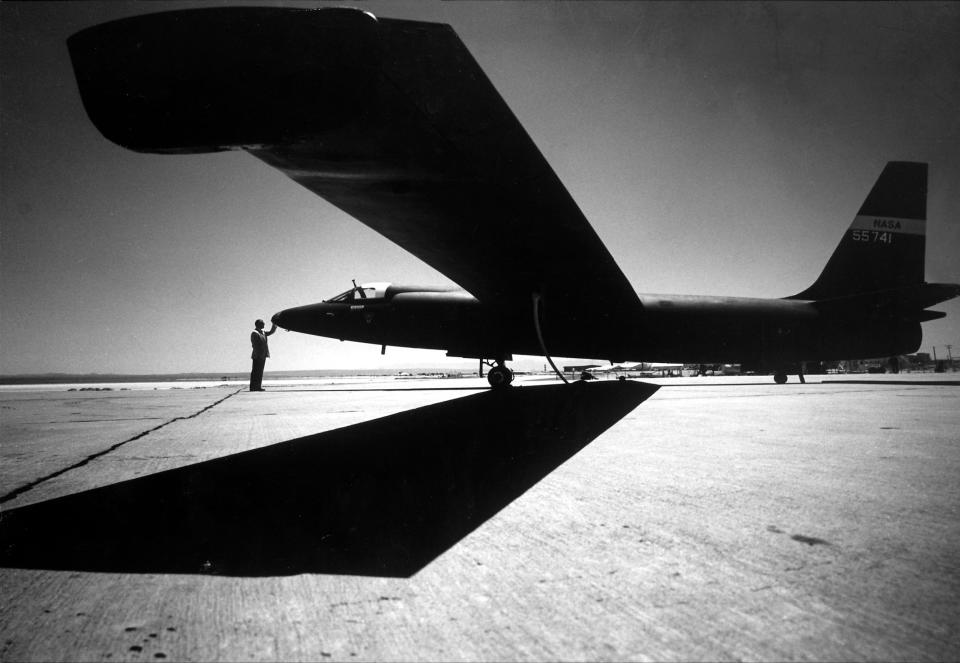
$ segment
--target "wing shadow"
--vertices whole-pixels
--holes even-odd
[[[0,521],[0,567],[118,572],[214,574],[241,576],[264,576],[315,573],[409,577],[494,515],[657,391],[657,385],[633,382],[512,388],[503,393],[488,391],[358,424],[6,511]]]

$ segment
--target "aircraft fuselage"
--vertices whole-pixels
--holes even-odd
[[[736,363],[772,367],[812,360],[848,359],[897,355],[916,351],[921,341],[920,322],[892,319],[885,321],[858,319],[822,312],[813,301],[716,296],[640,294],[641,307],[631,316],[632,323],[612,330],[607,325],[603,310],[576,310],[576,335],[560,319],[571,320],[571,311],[563,309],[563,302],[545,302],[540,319],[545,348],[550,355],[607,359],[613,361],[645,361],[691,363]],[[364,343],[445,350],[452,356],[491,358],[545,354],[536,336],[532,304],[529,316],[519,319],[504,318],[465,291],[391,286],[379,297],[330,301],[289,309],[274,315],[274,321],[282,328],[309,334]],[[582,334],[594,320],[600,333]],[[560,312],[551,319],[551,308]]]

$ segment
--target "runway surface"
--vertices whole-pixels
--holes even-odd
[[[562,387],[543,377],[521,378],[513,396],[501,401],[477,379],[395,380],[359,379],[308,384],[276,383],[265,393],[250,393],[235,385],[198,389],[77,392],[10,389],[0,392],[0,544],[0,661],[70,660],[956,660],[960,655],[960,388],[946,376],[903,376],[776,386],[766,378],[652,379],[661,389],[614,381]]]

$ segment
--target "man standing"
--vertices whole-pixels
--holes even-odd
[[[252,356],[252,369],[250,379],[250,391],[264,391],[261,385],[266,360],[270,355],[268,345],[267,337],[276,331],[276,324],[274,323],[269,331],[264,332],[264,321],[258,318],[255,322],[255,330],[251,332]]]

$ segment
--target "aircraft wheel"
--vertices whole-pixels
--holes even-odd
[[[784,372],[778,372],[774,374],[774,379],[777,384],[783,384],[787,382],[787,374]]]
[[[487,378],[490,386],[495,389],[508,387],[513,379],[513,372],[504,366],[495,366],[488,371]]]

